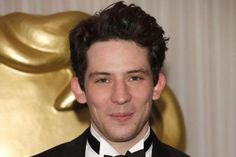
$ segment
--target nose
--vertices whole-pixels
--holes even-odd
[[[121,81],[122,82],[116,82],[113,87],[113,90],[111,98],[112,102],[118,104],[124,104],[130,101],[131,99],[131,95],[128,88],[127,84],[125,82]]]

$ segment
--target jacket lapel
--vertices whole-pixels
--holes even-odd
[[[151,128],[151,132],[150,132],[152,136],[153,140],[153,144],[152,157],[170,157],[169,153],[168,152],[168,151],[165,146],[156,136],[152,129]]]
[[[70,151],[70,152],[74,153],[67,156],[74,157],[84,157],[85,155],[86,144],[87,140],[87,136],[90,130],[90,128],[87,128],[80,136],[71,142],[68,146],[69,149],[69,147],[73,149],[74,150]]]

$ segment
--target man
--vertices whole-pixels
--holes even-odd
[[[72,141],[53,148],[36,156],[39,157],[98,157],[121,156],[123,155],[133,157],[141,156],[152,157],[186,157],[188,156],[171,147],[159,141],[148,124],[153,101],[159,98],[165,86],[166,81],[164,76],[160,71],[165,57],[166,45],[167,40],[164,36],[164,32],[161,27],[157,24],[155,19],[136,6],[132,4],[128,6],[121,2],[117,2],[99,13],[80,23],[70,32],[70,41],[72,65],[76,75],[71,82],[71,88],[78,102],[82,104],[87,103],[91,117],[91,126],[80,136]]]

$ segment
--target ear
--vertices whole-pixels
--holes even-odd
[[[153,91],[153,95],[152,99],[155,100],[159,99],[161,94],[163,91],[166,84],[166,79],[164,74],[163,73],[159,73],[159,78],[157,84],[154,86]]]
[[[83,104],[87,102],[85,93],[81,88],[79,84],[79,81],[77,77],[73,77],[75,78],[72,78],[71,83],[71,88],[74,95],[79,103]]]

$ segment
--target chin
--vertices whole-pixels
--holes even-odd
[[[113,131],[111,134],[109,135],[111,135],[109,140],[113,141],[114,142],[125,142],[130,140],[134,138],[135,138],[136,134],[135,132],[131,133],[127,133],[127,129],[122,135],[121,132],[119,132],[116,134],[115,135]]]

